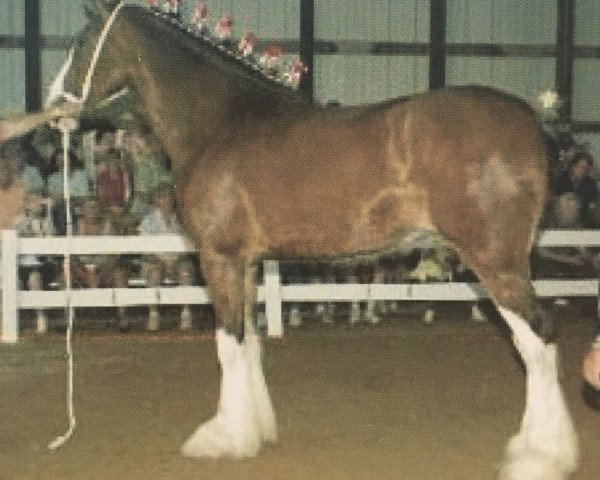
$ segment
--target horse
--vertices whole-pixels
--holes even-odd
[[[555,346],[547,329],[530,280],[529,256],[546,199],[547,160],[536,113],[526,102],[507,93],[480,86],[453,87],[360,106],[332,107],[308,101],[299,93],[268,78],[202,36],[194,36],[171,19],[140,6],[96,0],[88,12],[88,22],[53,85],[52,94],[44,111],[2,126],[13,135],[49,118],[72,114],[84,118],[119,95],[130,100],[136,120],[152,129],[172,159],[176,193],[185,230],[195,246],[217,317],[215,340],[221,369],[220,399],[215,416],[197,429],[181,448],[187,457],[254,457],[264,444],[278,441],[276,420],[261,362],[261,341],[252,323],[254,265],[262,258],[352,258],[405,251],[435,235],[454,248],[462,263],[476,274],[509,329],[526,370],[526,406],[520,429],[508,443],[499,477],[506,480],[565,479],[577,468],[578,454],[576,434],[558,381]],[[84,102],[72,101],[85,89]]]

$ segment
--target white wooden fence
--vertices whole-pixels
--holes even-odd
[[[193,253],[193,249],[182,236],[108,236],[19,238],[14,230],[4,230],[2,234],[2,300],[1,343],[16,343],[18,339],[18,309],[66,307],[70,302],[74,307],[96,307],[162,304],[210,304],[210,299],[204,287],[184,286],[161,288],[113,288],[72,290],[69,299],[66,291],[23,291],[18,289],[17,272],[19,255],[63,255],[67,250],[73,255],[96,254],[149,254],[162,252]],[[264,262],[264,280],[257,293],[258,301],[264,303],[268,336],[283,336],[282,311],[282,302],[312,302],[335,301],[341,302],[377,300],[475,301],[486,297],[485,293],[478,284],[463,283],[379,284],[333,284],[281,285],[278,261],[270,260]],[[539,297],[597,296],[599,282],[595,279],[570,280],[535,280],[534,285]],[[600,231],[544,231],[537,241],[537,246],[600,246]]]

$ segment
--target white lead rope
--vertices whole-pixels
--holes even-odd
[[[64,256],[63,274],[68,308],[68,315],[66,339],[68,362],[68,374],[67,383],[68,387],[67,398],[67,402],[69,421],[69,427],[67,431],[64,435],[58,437],[48,445],[49,449],[54,450],[62,446],[72,435],[76,425],[76,421],[74,413],[74,402],[73,398],[74,384],[74,361],[72,343],[72,338],[74,318],[74,311],[71,299],[72,282],[71,275],[71,257],[70,250],[73,233],[73,227],[70,197],[69,180],[70,164],[69,159],[70,137],[71,132],[77,128],[77,120],[63,118],[59,120],[57,126],[61,133],[63,153],[63,197],[65,202],[66,218],[66,230],[67,246]]]
[[[74,412],[74,359],[72,342],[74,318],[74,312],[71,295],[72,288],[71,269],[71,242],[73,234],[73,227],[70,196],[69,180],[70,166],[69,157],[71,132],[77,128],[79,122],[70,118],[60,118],[57,123],[57,128],[61,131],[63,154],[63,195],[66,213],[66,250],[64,254],[64,264],[63,273],[68,309],[68,316],[66,338],[66,346],[68,366],[67,390],[67,404],[69,423],[68,430],[62,435],[54,439],[47,447],[51,450],[56,450],[65,444],[71,437],[76,426],[76,420]],[[62,96],[69,101],[83,105],[89,95],[93,74],[104,43],[120,9],[124,6],[125,1],[121,0],[107,20],[100,35],[83,84],[81,99],[64,91]],[[72,60],[73,51],[70,54]]]

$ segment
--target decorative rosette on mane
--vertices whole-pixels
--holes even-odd
[[[283,52],[280,46],[271,45],[258,55],[253,52],[259,39],[252,32],[246,32],[238,42],[232,39],[232,28],[234,23],[232,17],[227,14],[222,14],[212,32],[208,25],[209,10],[207,6],[201,2],[197,3],[188,21],[181,19],[181,8],[182,0],[167,0],[162,2],[158,0],[149,0],[150,9],[158,16],[174,24],[179,28],[194,36],[202,39],[229,56],[258,72],[266,79],[289,87],[297,90],[303,75],[309,70],[298,56],[291,59],[283,61]]]

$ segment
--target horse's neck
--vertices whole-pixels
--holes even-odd
[[[146,65],[137,69],[143,73],[132,82],[144,106],[147,118],[172,160],[174,172],[181,172],[188,162],[197,160],[191,155],[197,155],[214,142],[224,142],[226,138],[234,134],[242,124],[248,125],[247,117],[254,112],[265,109],[265,102],[273,102],[271,110],[275,116],[280,112],[288,114],[293,105],[298,105],[298,100],[288,99],[282,94],[264,92],[259,96],[255,95],[249,87],[251,81],[240,74],[219,69],[208,60],[192,62],[181,52],[173,52],[171,44],[159,44],[154,41],[148,41],[139,57]]]

